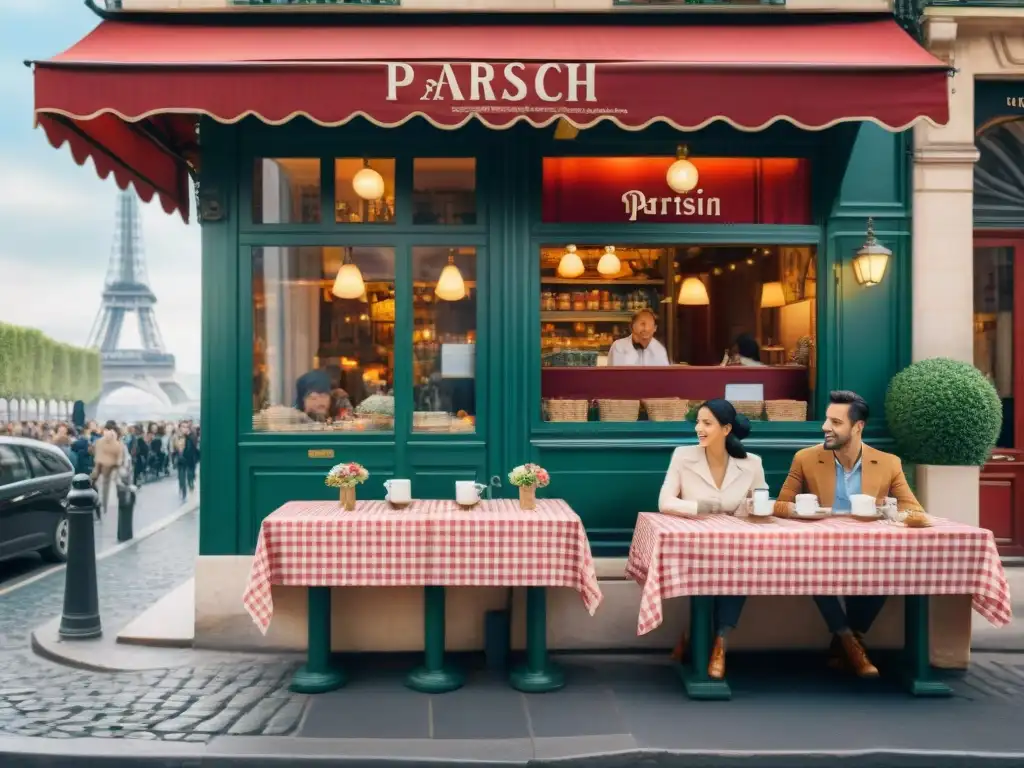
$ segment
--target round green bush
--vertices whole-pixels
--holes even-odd
[[[987,461],[1001,429],[1002,403],[994,387],[973,365],[946,358],[933,358],[914,363],[897,374],[890,382],[885,399],[886,419],[903,461],[916,464],[964,466],[982,465]]]

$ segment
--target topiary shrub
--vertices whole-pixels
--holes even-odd
[[[982,465],[987,461],[999,435],[1002,419],[1002,403],[993,385],[971,364],[946,358],[932,358],[914,363],[897,374],[890,383],[885,398],[886,419],[900,455],[905,462],[916,464],[961,466]]]

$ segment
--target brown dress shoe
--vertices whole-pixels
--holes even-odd
[[[674,648],[671,655],[672,660],[679,663],[683,663],[687,660],[689,653],[688,637],[686,633],[681,634],[678,642]]]
[[[724,639],[720,636],[716,636],[714,644],[711,653],[707,671],[708,677],[714,680],[722,680],[725,676],[725,646]]]
[[[843,666],[858,676],[864,678],[874,678],[879,676],[878,670],[871,662],[859,637],[853,634],[846,633],[835,636],[834,645],[838,642],[842,657]]]

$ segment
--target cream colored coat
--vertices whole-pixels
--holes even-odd
[[[721,488],[716,487],[703,449],[699,446],[688,446],[675,449],[659,497],[659,512],[686,515],[696,515],[701,502],[718,504],[721,512],[734,513],[754,489],[767,488],[761,458],[750,453],[742,460],[730,457]]]

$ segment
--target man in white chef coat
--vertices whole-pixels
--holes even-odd
[[[654,338],[657,328],[656,314],[650,309],[643,309],[634,313],[631,324],[631,335],[617,340],[610,346],[608,356],[608,366],[636,366],[649,367],[670,365],[667,352],[663,345]]]

